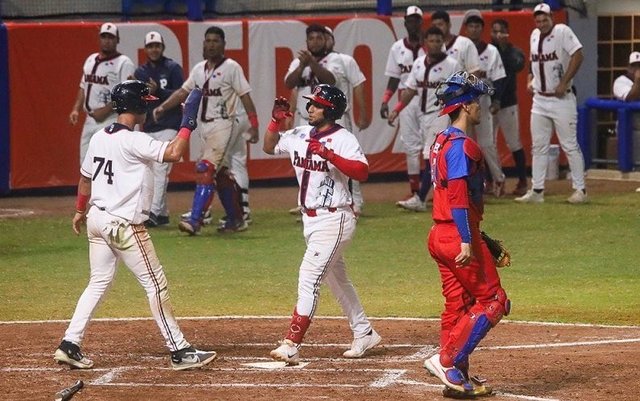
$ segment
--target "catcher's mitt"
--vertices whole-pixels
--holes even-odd
[[[504,246],[500,240],[493,239],[483,231],[481,233],[483,239],[487,245],[495,261],[497,267],[506,267],[511,265],[510,254],[508,250]]]

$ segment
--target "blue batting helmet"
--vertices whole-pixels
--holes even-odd
[[[464,104],[474,100],[486,94],[491,95],[494,93],[494,89],[485,82],[479,79],[474,74],[469,74],[465,71],[458,71],[451,75],[444,81],[440,83],[436,89],[436,96],[440,105],[444,106],[439,115],[448,114],[456,110]]]

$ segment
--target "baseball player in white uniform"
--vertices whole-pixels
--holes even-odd
[[[99,32],[99,52],[91,54],[86,60],[83,66],[83,72],[75,102],[69,116],[69,120],[72,125],[77,125],[81,108],[87,113],[80,140],[80,164],[83,161],[91,138],[94,133],[112,123],[117,119],[111,104],[110,94],[113,87],[121,82],[134,76],[135,66],[129,57],[118,53],[117,48],[119,41],[119,35],[117,27],[113,23],[107,22],[102,25]]]
[[[492,100],[501,97],[506,74],[498,49],[493,45],[482,40],[482,34],[484,27],[484,20],[479,10],[473,9],[465,12],[463,23],[467,36],[475,45],[479,55],[480,70],[484,72],[484,81],[496,90],[491,97],[485,96],[479,98],[481,107],[480,122],[472,128],[477,141],[481,148],[492,178],[493,188],[486,184],[486,189],[492,192],[497,198],[505,194],[505,174],[503,173],[497,150],[497,139],[494,133],[492,113],[493,111]]]
[[[583,60],[582,45],[571,29],[563,24],[554,24],[549,5],[542,3],[533,8],[536,27],[530,36],[530,71],[527,89],[533,94],[533,103],[531,113],[532,157],[532,188],[524,195],[515,199],[519,203],[540,203],[544,201],[544,189],[550,141],[554,130],[567,157],[571,172],[572,184],[574,191],[567,201],[573,204],[584,203],[588,201],[585,184],[584,163],[582,152],[577,141],[577,107],[576,98],[572,90],[572,81]]]
[[[470,39],[463,36],[455,35],[451,33],[451,24],[449,14],[443,10],[438,10],[431,14],[431,21],[432,25],[438,27],[444,34],[444,51],[450,56],[458,61],[462,68],[469,73],[477,75],[481,70],[478,52],[475,45]]]
[[[69,365],[74,368],[89,369],[93,367],[93,362],[82,354],[80,347],[87,326],[94,312],[114,279],[118,262],[123,261],[135,276],[147,294],[152,314],[171,353],[171,365],[174,370],[183,370],[204,366],[216,358],[216,352],[196,350],[185,338],[174,316],[169,298],[167,279],[156,254],[150,237],[143,223],[148,219],[153,193],[153,179],[152,166],[154,162],[178,162],[188,145],[190,133],[195,127],[197,110],[202,94],[200,90],[194,90],[186,101],[180,131],[175,139],[170,142],[157,141],[143,132],[134,131],[134,127],[144,123],[149,106],[147,102],[155,100],[144,81],[130,80],[116,85],[111,92],[111,99],[118,114],[117,122],[97,132],[91,140],[80,170],[81,176],[78,186],[76,209],[72,224],[76,234],[80,233],[88,204],[90,208],[86,218],[89,244],[90,272],[89,284],[81,296],[62,342],[54,354],[54,360]]]
[[[352,201],[348,185],[348,179],[364,181],[369,173],[367,160],[355,136],[336,122],[346,110],[347,102],[346,96],[334,86],[317,85],[311,95],[305,95],[308,100],[307,110],[310,124],[279,133],[280,122],[290,114],[288,101],[285,97],[276,99],[272,113],[273,118],[265,134],[263,150],[268,154],[289,154],[300,186],[298,201],[303,213],[304,235],[307,247],[299,272],[298,297],[286,338],[270,354],[272,358],[294,365],[299,363],[299,349],[316,310],[319,298],[320,284],[324,281],[329,287],[342,307],[354,336],[351,348],[342,355],[348,358],[360,358],[369,349],[380,343],[381,338],[373,329],[364,311],[353,285],[347,276],[343,253],[355,233],[356,218],[351,207]]]
[[[640,100],[640,52],[632,52],[629,57],[629,62],[626,74],[621,75],[614,80],[613,87],[613,94],[615,98],[624,101],[636,101]],[[640,160],[640,113],[636,112],[632,116],[633,138],[633,157],[635,161]]]
[[[359,113],[356,125],[359,129],[364,130],[370,125],[371,121],[366,108],[364,83],[366,79],[355,59],[351,56],[346,54],[335,52],[333,49],[335,42],[332,30],[325,26],[325,35],[329,56],[334,55],[338,55],[337,69],[333,70],[336,81],[335,86],[343,92],[347,97],[348,101],[346,110],[342,117],[337,122],[349,131],[353,133],[353,128],[349,104],[349,99],[355,99],[354,105],[357,104]],[[361,188],[360,182],[351,179],[350,187],[352,194],[354,211],[358,217],[362,212],[364,204],[364,200]]]
[[[422,46],[422,38],[423,12],[418,6],[409,6],[406,11],[404,19],[404,25],[408,36],[395,42],[389,50],[385,72],[388,79],[387,86],[382,98],[380,113],[381,118],[388,119],[389,115],[389,102],[397,89],[400,96],[406,88],[405,82],[411,70],[416,59],[426,54]],[[420,99],[415,97],[402,110],[399,116],[398,132],[406,157],[407,172],[410,190],[410,195],[403,200],[411,199],[419,191],[420,185],[421,154],[423,142],[422,134],[420,130],[420,117],[422,113],[420,109]]]
[[[190,216],[179,223],[179,229],[191,235],[198,233],[203,225],[203,218],[211,203],[216,189],[226,215],[225,224],[217,228],[219,233],[232,233],[246,230],[248,226],[244,219],[241,204],[241,191],[230,170],[230,147],[241,139],[241,133],[236,128],[239,101],[247,112],[250,125],[248,132],[252,143],[258,142],[258,121],[255,107],[250,95],[251,88],[245,77],[241,66],[235,61],[224,56],[225,42],[224,30],[213,25],[206,30],[203,48],[205,60],[195,65],[182,87],[171,95],[164,103],[154,110],[154,116],[161,115],[164,111],[177,106],[183,101],[191,90],[197,87],[203,89],[203,97],[200,109],[200,122],[198,131],[205,145],[201,159],[196,165],[196,186]]]
[[[452,74],[461,69],[459,62],[442,51],[443,39],[443,32],[433,25],[424,32],[424,47],[427,51],[426,55],[421,56],[414,62],[413,66],[404,83],[406,87],[394,109],[389,115],[389,122],[393,123],[403,111],[404,106],[417,99],[419,110],[419,128],[420,136],[412,146],[419,147],[427,157],[429,150],[435,139],[436,135],[447,127],[450,121],[448,116],[438,114],[441,108],[437,100],[435,91],[439,84]],[[395,204],[405,209],[421,212],[426,211],[426,198],[431,186],[431,174],[430,167],[428,162],[422,175],[419,191],[411,197]]]

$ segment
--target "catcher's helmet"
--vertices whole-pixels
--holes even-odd
[[[312,101],[324,109],[324,116],[326,119],[335,121],[341,118],[345,111],[347,106],[347,100],[345,95],[339,88],[326,84],[320,84],[315,87],[311,95],[304,95],[303,97],[311,101],[307,104],[307,110]]]
[[[489,84],[479,79],[474,74],[469,74],[465,71],[458,71],[451,75],[444,81],[440,83],[436,89],[436,95],[439,104],[444,106],[439,115],[448,114],[456,110],[463,104],[474,100],[485,94],[492,95],[495,91]]]
[[[150,94],[149,88],[144,82],[137,80],[127,80],[115,85],[111,92],[111,99],[115,110],[119,114],[127,112],[135,114],[145,114],[147,111],[148,101],[157,100],[158,98]]]

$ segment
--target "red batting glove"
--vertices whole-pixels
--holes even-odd
[[[308,148],[312,153],[318,155],[324,159],[330,161],[334,158],[335,154],[333,150],[329,149],[323,144],[316,139],[312,138],[305,141],[309,142]]]
[[[272,117],[277,123],[293,115],[290,111],[290,106],[288,100],[284,97],[279,97],[275,99],[274,104],[272,111]]]

